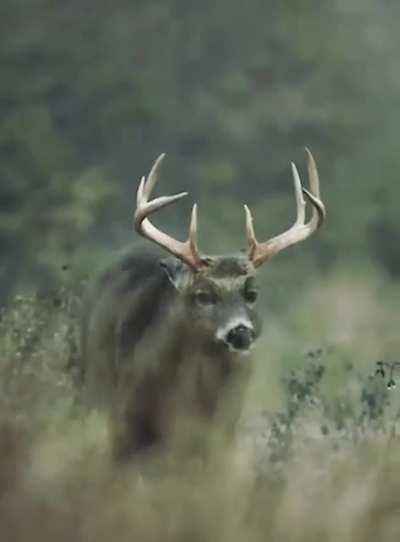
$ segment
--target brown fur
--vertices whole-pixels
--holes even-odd
[[[106,408],[110,415],[116,455],[122,457],[157,446],[176,444],[188,428],[192,438],[185,443],[201,440],[204,423],[221,423],[225,434],[231,434],[241,410],[243,395],[250,370],[250,360],[228,350],[227,345],[215,340],[215,327],[236,310],[245,311],[252,320],[257,335],[260,327],[256,313],[245,305],[243,293],[247,280],[253,280],[254,269],[244,256],[211,259],[209,269],[196,273],[182,265],[171,279],[161,266],[160,253],[130,253],[103,275],[94,289],[86,310],[83,338],[85,392],[90,404]],[[205,290],[218,298],[214,306],[204,307],[196,304],[196,292]],[[181,265],[173,260],[172,265]]]

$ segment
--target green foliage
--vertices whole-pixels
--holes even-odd
[[[307,145],[316,153],[330,220],[320,238],[302,247],[298,262],[301,269],[331,268],[339,261],[374,259],[396,276],[399,269],[397,223],[397,99],[400,80],[397,62],[399,6],[395,3],[366,0],[296,3],[252,0],[247,4],[223,0],[198,3],[191,1],[124,2],[85,4],[73,0],[64,6],[44,0],[5,0],[1,5],[0,82],[0,287],[3,295],[18,285],[43,285],[56,278],[63,262],[85,258],[89,242],[94,256],[100,248],[120,246],[131,239],[130,222],[135,179],[148,170],[152,160],[162,151],[169,152],[162,192],[187,189],[200,204],[201,243],[206,251],[236,249],[243,244],[242,202],[246,202],[254,209],[258,234],[263,237],[285,228],[294,213],[289,161],[295,159],[302,166],[301,148]],[[171,231],[185,230],[188,206],[160,218]]]
[[[54,425],[73,411],[76,395],[74,383],[77,379],[77,361],[79,354],[79,332],[78,328],[79,304],[78,298],[63,288],[45,297],[16,297],[12,304],[1,312],[0,329],[1,414],[0,421],[15,420],[18,426],[29,432],[36,432],[50,423]]]

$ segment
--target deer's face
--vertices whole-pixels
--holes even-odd
[[[257,292],[254,267],[245,256],[241,256],[207,258],[207,266],[203,271],[194,272],[186,266],[175,260],[173,268],[164,262],[165,267],[171,280],[183,298],[187,311],[187,317],[194,332],[207,342],[217,344],[228,351],[240,354],[245,354],[249,352],[260,333],[261,323],[256,310]]]

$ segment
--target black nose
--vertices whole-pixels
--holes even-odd
[[[250,346],[254,339],[254,331],[250,328],[242,324],[236,327],[231,329],[228,333],[226,339],[228,344],[237,350],[248,350]]]

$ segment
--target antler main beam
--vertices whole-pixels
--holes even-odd
[[[134,216],[134,225],[137,232],[144,237],[153,241],[187,264],[195,270],[204,267],[205,263],[200,256],[197,245],[197,205],[195,204],[192,209],[189,231],[189,235],[187,241],[183,242],[177,240],[155,227],[150,221],[148,217],[160,209],[172,204],[186,196],[188,192],[184,192],[170,196],[162,196],[149,201],[159,176],[159,169],[166,154],[162,154],[157,158],[147,178],[142,176],[137,193],[137,204]]]
[[[297,217],[295,222],[292,227],[285,232],[264,242],[260,243],[256,239],[252,215],[247,205],[244,206],[246,218],[246,228],[249,248],[248,255],[249,259],[253,262],[254,266],[258,267],[267,261],[273,256],[282,250],[290,246],[306,239],[319,229],[323,223],[326,215],[325,207],[320,198],[319,176],[314,159],[310,151],[306,148],[308,174],[310,191],[303,187],[296,167],[294,163],[291,164],[294,183],[297,212]],[[309,222],[305,223],[306,202],[303,196],[312,204],[312,215]]]

